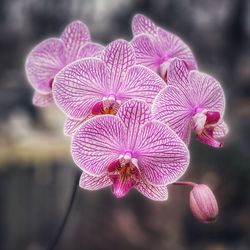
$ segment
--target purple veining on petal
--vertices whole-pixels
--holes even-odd
[[[189,153],[187,148],[178,136],[165,124],[155,121],[150,121],[150,106],[144,102],[136,100],[130,100],[121,105],[117,116],[107,115],[99,116],[92,118],[83,124],[73,137],[72,146],[72,155],[75,162],[84,172],[91,176],[91,181],[96,177],[97,185],[92,184],[95,188],[100,186],[99,180],[104,178],[105,175],[108,176],[113,185],[113,192],[116,197],[122,197],[128,193],[131,188],[135,188],[147,197],[153,200],[167,200],[167,190],[166,185],[180,178],[184,173],[189,163]]]
[[[212,77],[206,74],[196,71],[190,71],[188,74],[188,70],[183,61],[176,59],[170,64],[168,86],[158,94],[154,101],[153,108],[154,117],[159,120],[169,125],[182,139],[188,145],[191,129],[195,132],[198,140],[211,146],[218,147],[223,146],[215,137],[213,132],[222,119],[225,107],[225,100],[223,90],[219,83]]]
[[[59,39],[55,38],[49,38],[36,46],[29,54],[26,61],[25,68],[28,79],[30,83],[37,91],[42,93],[47,94],[51,92],[51,81],[54,77],[64,66],[66,62],[64,51],[64,46],[63,42]]]
[[[78,120],[88,119],[91,115],[116,114],[121,104],[127,100],[135,98],[145,101],[151,105],[155,97],[161,89],[165,86],[165,82],[154,72],[143,66],[135,65],[134,56],[134,51],[131,45],[127,42],[123,40],[116,40],[106,47],[103,53],[103,60],[95,58],[91,58],[81,59],[68,65],[58,73],[53,82],[53,93],[56,103],[63,112],[70,118]]]
[[[67,63],[74,61],[77,57],[78,52],[81,47],[85,44],[90,41],[90,34],[88,29],[86,25],[80,21],[74,21],[67,26],[62,33],[61,38],[64,43],[65,47],[65,54],[67,59]]]
[[[188,45],[183,42],[179,37],[161,28],[156,26],[150,19],[144,16],[139,14],[134,17],[132,23],[132,29],[134,36],[131,43],[135,50],[137,63],[149,67],[155,71],[163,77],[163,79],[167,81],[168,73],[168,67],[171,60],[178,58],[184,60],[188,66],[189,70],[198,68],[193,54]]]
[[[53,103],[53,97],[51,93],[47,94],[42,94],[38,92],[35,92],[33,96],[32,102],[35,106],[42,107],[46,107]]]

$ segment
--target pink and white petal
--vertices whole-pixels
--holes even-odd
[[[189,70],[196,69],[197,69],[197,64],[194,56],[191,50],[187,44],[182,41],[182,39],[175,35],[159,27],[158,31],[158,35],[160,43],[160,48],[162,49],[162,53],[164,53],[166,58],[176,58],[174,57],[181,59],[185,61],[187,65]]]
[[[101,101],[107,90],[106,86],[107,80],[107,69],[105,65],[101,60],[93,58],[86,59],[82,59],[72,63],[67,66],[56,75],[53,86],[53,92],[54,98],[56,103],[59,107],[65,114],[71,118],[76,119],[83,119],[90,115],[92,107],[94,106],[96,102]]]
[[[89,42],[88,42],[80,48],[78,52],[77,59],[79,59],[89,57],[100,57],[102,52],[103,51],[105,47],[102,45],[97,43]]]
[[[150,121],[145,124],[141,129],[136,143],[135,150],[137,153],[138,164],[143,178],[153,185],[160,185],[160,186],[175,182],[177,180],[184,174],[189,164],[189,152],[185,144],[178,136],[175,132],[166,125],[158,121]]]
[[[33,96],[33,97],[32,101],[33,105],[40,107],[46,107],[53,103],[53,98],[52,93],[46,94],[42,94],[38,92],[35,92]]]
[[[213,133],[213,137],[217,139],[222,138],[223,138],[228,134],[229,130],[228,126],[227,125],[224,121],[222,121],[218,123],[214,128]]]
[[[173,86],[168,86],[162,90],[156,97],[153,104],[152,109],[153,115],[155,119],[160,121],[166,124],[177,133],[180,138],[187,144],[189,143],[191,130],[192,109],[188,100],[184,92]]]
[[[206,109],[209,111],[213,111],[220,112],[221,117],[223,116],[225,108],[225,101],[224,92],[221,86],[217,80],[210,76],[204,73],[202,73],[198,71],[191,71],[189,75],[189,80],[190,84],[192,87],[192,91],[189,91],[188,93],[190,101],[192,102],[194,106],[200,106],[198,107],[202,109]]]
[[[223,138],[215,138],[213,134],[213,130],[212,128],[210,129],[205,129],[201,135],[197,135],[196,138],[199,141],[212,147],[219,148],[223,147],[224,143],[224,142],[220,140]]]
[[[168,78],[167,82],[169,86],[170,85],[174,86],[178,88],[182,88],[182,90],[187,91],[188,88],[190,88],[189,79],[188,80],[189,70],[186,63],[183,60],[176,58],[170,64],[168,71]]]
[[[137,190],[146,197],[152,200],[157,201],[164,201],[168,199],[168,193],[167,186],[155,186],[151,184],[141,181],[136,187]]]
[[[79,127],[85,120],[77,120],[69,118],[68,117],[65,121],[64,126],[64,134],[68,136],[72,136],[76,131]]]
[[[157,47],[157,44],[153,38],[153,37],[146,34],[142,34],[134,37],[131,42],[131,44],[133,47],[135,51],[136,59],[136,63],[147,67],[158,73],[159,73],[159,67],[161,63],[161,58],[162,56],[159,51]]]
[[[146,102],[138,100],[130,100],[121,105],[121,106],[118,111],[117,116],[121,119],[125,126],[126,130],[126,141],[127,145],[126,146],[132,149],[133,149],[137,139],[141,126],[151,119],[151,112],[150,107]]]
[[[66,63],[64,51],[64,46],[63,42],[59,39],[55,38],[50,38],[38,44],[29,54],[26,60],[25,68],[27,77],[30,83],[37,91],[42,93],[47,94],[51,92],[51,82],[54,78],[57,73],[64,67]]]
[[[92,175],[98,176],[102,176],[108,169],[108,167],[113,161],[117,160],[123,150],[124,150],[123,145],[125,141],[124,132],[124,126],[120,120],[116,116],[108,115],[104,115],[100,116],[97,116],[86,121],[74,135],[72,142],[72,156],[77,166],[86,172]]]
[[[61,39],[62,39],[65,45],[65,52],[67,60],[67,63],[69,63],[75,60],[76,60],[77,55],[80,48],[86,43],[90,41],[90,34],[88,28],[85,24],[80,21],[75,21],[71,23],[66,27],[61,35]]]
[[[90,175],[85,172],[84,171],[81,175],[79,183],[79,186],[84,189],[92,191],[98,190],[106,187],[110,186],[112,183],[110,179],[107,174],[105,174],[99,177],[94,176]]]
[[[134,50],[130,44],[130,43],[124,40],[120,39],[119,39],[112,42],[107,46],[103,52],[103,60],[107,66],[109,71],[109,78],[110,88],[115,94],[118,89],[119,89],[127,70],[132,66],[135,64],[135,55]]]
[[[157,35],[157,27],[150,19],[145,16],[141,14],[137,14],[133,17],[131,26],[133,35],[135,36],[139,34],[143,34],[144,33],[152,35]]]
[[[145,101],[151,105],[155,97],[159,92],[162,89],[166,86],[166,84],[160,76],[153,71],[148,68],[144,67],[146,66],[137,65],[132,67],[128,70],[124,80],[120,89],[119,90],[118,94],[119,92],[118,98],[120,94],[121,96],[120,100],[125,99],[125,100],[132,99],[139,99]]]

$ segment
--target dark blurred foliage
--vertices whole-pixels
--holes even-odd
[[[227,99],[226,119],[231,130],[223,149],[217,150],[200,144],[194,140],[191,145],[191,165],[183,179],[206,183],[214,190],[220,205],[220,215],[216,224],[206,225],[197,222],[192,216],[188,207],[188,188],[174,186],[169,188],[169,201],[163,203],[151,202],[134,191],[123,199],[116,199],[108,189],[97,192],[89,192],[78,189],[68,223],[56,249],[65,250],[134,249],[173,250],[245,250],[250,249],[250,157],[249,153],[250,127],[250,2],[246,0],[126,0],[59,1],[19,0],[0,0],[0,7],[0,159],[0,250],[36,250],[47,249],[55,236],[71,194],[78,169],[74,166],[69,154],[70,142],[62,134],[63,117],[55,107],[41,110],[33,107],[31,103],[32,91],[27,82],[24,71],[25,58],[30,49],[38,42],[50,36],[57,36],[70,21],[77,19],[84,21],[89,27],[94,40],[105,44],[118,37],[131,39],[130,22],[133,15],[138,12],[146,14],[157,23],[182,37],[191,47],[196,55],[200,69],[215,76],[222,84],[225,90]]]

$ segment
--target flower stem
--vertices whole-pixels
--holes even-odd
[[[178,181],[172,184],[175,185],[182,185],[194,187],[196,185],[198,185],[196,183],[187,181]]]
[[[72,208],[77,191],[77,188],[79,184],[80,174],[77,170],[77,172],[75,176],[74,184],[71,195],[68,205],[67,209],[59,227],[56,235],[55,236],[55,237],[51,243],[50,248],[49,246],[48,250],[53,250],[56,246],[63,232],[69,216],[72,209]]]

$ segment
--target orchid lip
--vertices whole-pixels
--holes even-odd
[[[131,153],[127,152],[124,154],[119,156],[118,160],[117,160],[111,163],[108,168],[108,173],[109,177],[113,183],[113,191],[114,195],[118,198],[120,198],[124,196],[128,193],[130,189],[137,185],[140,179],[140,174],[137,163],[137,159],[133,158],[130,157],[132,157]]]

